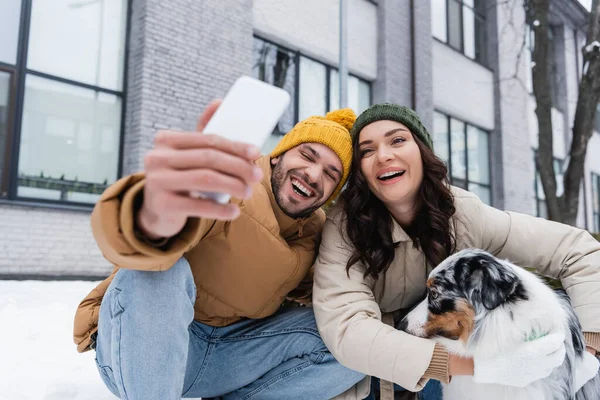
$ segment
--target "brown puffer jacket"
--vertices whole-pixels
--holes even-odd
[[[264,179],[253,187],[253,197],[244,201],[232,200],[240,205],[241,215],[236,220],[229,222],[191,218],[181,233],[159,249],[140,239],[134,228],[135,214],[140,205],[141,194],[144,186],[144,174],[137,174],[126,177],[107,188],[92,213],[92,227],[95,238],[103,254],[115,267],[111,275],[94,289],[79,305],[74,320],[74,339],[79,353],[90,349],[91,336],[97,329],[99,309],[104,294],[116,272],[121,268],[151,271],[162,271],[170,268],[183,255],[191,266],[197,288],[194,319],[213,326],[225,326],[244,318],[263,318],[275,313],[290,292],[296,293],[299,286],[310,288],[312,284],[312,267],[325,217],[323,211],[319,210],[306,219],[293,219],[284,214],[275,201],[271,186],[271,170],[269,156],[256,161],[264,173]]]

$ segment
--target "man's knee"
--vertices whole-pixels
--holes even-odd
[[[183,256],[170,268],[163,271],[147,271],[124,269],[120,269],[115,276],[111,285],[121,290],[133,293],[138,292],[152,293],[157,294],[163,291],[183,290],[191,301],[195,301],[196,289],[190,265]]]

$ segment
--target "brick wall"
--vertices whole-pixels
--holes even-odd
[[[193,0],[172,0],[168,2],[157,0],[132,0],[130,67],[127,88],[127,112],[124,154],[124,172],[128,173],[142,169],[144,155],[151,146],[156,131],[162,129],[189,130],[194,128],[198,117],[202,110],[213,98],[223,97],[237,76],[251,73],[252,41],[252,0],[201,1]]]
[[[81,275],[102,276],[107,274],[111,268],[101,255],[92,236],[89,221],[89,212],[50,210],[42,208],[0,205],[0,264],[0,275]]]

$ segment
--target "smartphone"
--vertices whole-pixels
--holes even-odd
[[[237,79],[204,129],[204,134],[213,134],[221,136],[233,141],[245,142],[261,148],[267,140],[281,117],[290,103],[290,95],[285,90],[247,76],[243,76]],[[226,193],[202,192],[191,192],[192,197],[208,198],[222,204],[229,202],[231,195]]]

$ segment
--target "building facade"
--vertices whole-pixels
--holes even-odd
[[[105,187],[120,177],[139,170],[157,130],[192,130],[201,111],[213,98],[222,97],[238,75],[251,75],[288,90],[293,101],[263,150],[266,154],[298,120],[338,107],[339,0],[202,0],[53,0],[3,0],[0,4],[0,142],[0,278],[49,277],[88,278],[105,276],[111,268],[97,249],[89,225],[90,211]],[[348,0],[348,105],[358,113],[371,104],[387,101],[414,107],[432,133],[437,154],[447,162],[453,184],[468,189],[494,207],[545,216],[545,205],[534,167],[537,131],[530,77],[532,44],[521,2],[495,2],[480,0]],[[581,70],[581,48],[584,44],[587,12],[576,0],[557,1],[553,3],[552,28],[555,105],[553,109],[556,171],[559,177],[566,162]],[[588,150],[578,225],[591,231],[600,232],[600,134],[595,133]]]

